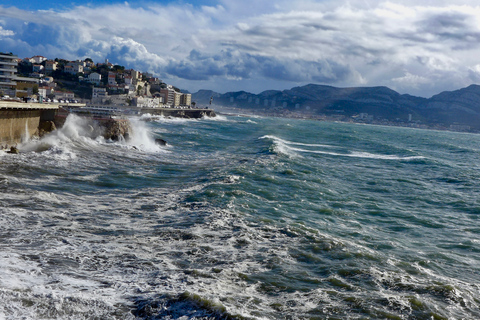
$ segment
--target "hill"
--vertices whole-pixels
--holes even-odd
[[[326,117],[343,118],[342,120],[350,120],[366,119],[377,122],[408,122],[433,126],[454,126],[458,127],[467,126],[474,130],[480,130],[480,86],[474,85],[454,91],[443,92],[428,99],[400,93],[383,86],[375,87],[363,87],[341,88],[322,85],[310,84],[282,91],[274,90],[265,91],[259,94],[254,94],[243,91],[220,94],[212,91],[202,90],[192,95],[192,100],[202,105],[208,104],[212,96],[214,106],[244,109],[246,111],[283,116],[304,116],[316,118]]]

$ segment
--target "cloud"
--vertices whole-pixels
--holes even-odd
[[[180,61],[171,60],[165,70],[166,72],[179,78],[194,80],[208,80],[217,77],[224,77],[231,80],[240,80],[251,79],[260,77],[270,79],[293,82],[329,82],[344,81],[355,76],[354,72],[347,66],[333,61],[324,60],[314,61],[310,61],[283,59],[279,59],[272,57],[248,54],[237,50],[226,49],[215,55],[209,55],[193,49],[187,58]]]
[[[14,7],[5,8],[0,5],[0,46],[23,56],[41,55],[71,59],[90,57],[99,62],[108,57],[112,62],[156,73],[167,79],[181,79],[183,83],[219,83],[232,81],[241,84],[248,80],[264,86],[258,90],[268,89],[269,83],[298,83],[313,82],[344,86],[367,85],[392,85],[406,92],[427,95],[446,85],[445,79],[455,79],[456,84],[477,81],[477,58],[480,54],[480,7],[472,0],[457,1],[455,5],[450,1],[442,0],[420,2],[411,0],[396,1],[368,0],[332,1],[305,0],[293,1],[216,0],[196,5],[183,2],[174,2],[164,5],[154,3],[76,6],[69,9],[29,12]]]
[[[11,30],[6,30],[2,28],[4,27],[0,26],[0,37],[8,37],[13,36],[16,34]]]

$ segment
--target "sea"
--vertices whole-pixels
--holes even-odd
[[[195,120],[145,116],[131,119],[133,130],[130,140],[112,141],[92,135],[92,123],[70,114],[64,127],[39,139],[27,139],[19,146],[20,154],[0,153],[0,319],[419,319],[480,319],[480,135],[419,129],[243,115],[225,115]],[[157,138],[167,140],[167,146],[155,144]]]

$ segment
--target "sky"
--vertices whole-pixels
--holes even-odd
[[[90,58],[97,62],[104,62],[106,58],[112,63],[154,74],[166,82],[193,93],[203,88],[222,93],[241,90],[256,93],[271,89],[282,90],[311,83],[343,87],[357,87],[386,86],[400,93],[428,97],[446,90],[451,91],[480,82],[480,2],[470,0],[289,0],[111,1],[75,1],[1,0],[0,5],[0,52],[11,52],[22,58],[41,55],[50,59],[59,58],[71,60]]]

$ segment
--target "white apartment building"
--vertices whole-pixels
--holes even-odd
[[[92,98],[103,98],[108,96],[108,94],[106,90],[106,88],[99,88],[95,87],[93,88],[92,89]]]
[[[95,72],[88,74],[87,80],[88,82],[93,83],[99,85],[101,81],[101,74]]]
[[[18,57],[10,53],[0,53],[0,92],[6,95],[15,96],[16,86],[15,75],[17,71],[18,61]]]

